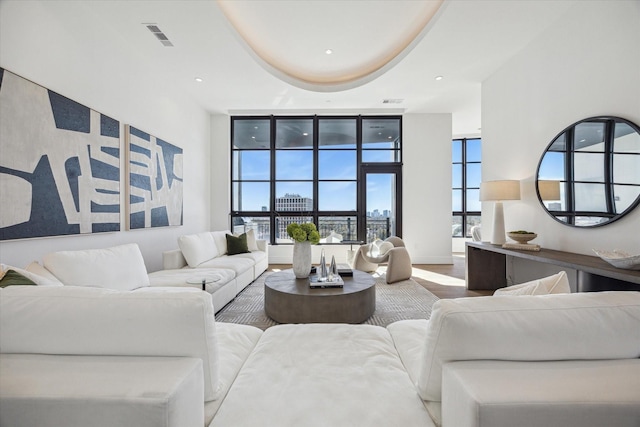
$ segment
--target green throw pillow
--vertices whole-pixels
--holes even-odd
[[[226,233],[227,249],[228,255],[232,255],[244,253],[249,253],[247,241],[247,237],[246,232],[238,236],[234,236]]]
[[[4,276],[0,281],[0,287],[4,288],[5,287],[15,285],[37,285],[33,281],[13,270],[9,269]]]

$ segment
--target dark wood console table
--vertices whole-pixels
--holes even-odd
[[[619,269],[614,267],[597,257],[542,248],[540,252],[507,249],[485,242],[466,242],[466,276],[467,288],[471,290],[493,290],[507,286],[506,261],[508,256],[520,258],[542,263],[573,269],[577,271],[577,292],[617,290],[640,291],[640,271]]]

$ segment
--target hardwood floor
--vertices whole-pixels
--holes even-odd
[[[493,291],[470,291],[466,289],[465,278],[465,261],[464,254],[454,254],[453,259],[453,264],[433,265],[435,264],[413,264],[413,279],[428,290],[441,299],[491,295]],[[281,264],[270,264],[268,271],[278,271],[284,269],[291,268],[291,265]]]
[[[465,275],[466,273],[465,262],[465,258],[463,254],[454,254],[453,259],[453,264],[444,264],[440,265],[430,264],[413,264],[413,279],[435,295],[441,299],[452,298],[483,296],[492,295],[493,291],[471,291],[466,289]]]

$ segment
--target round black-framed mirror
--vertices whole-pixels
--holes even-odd
[[[539,162],[536,173],[536,193],[541,204],[549,215],[562,224],[577,227],[596,227],[605,225],[620,219],[640,204],[640,127],[631,121],[616,116],[599,116],[584,119],[570,125],[557,135],[546,148]]]

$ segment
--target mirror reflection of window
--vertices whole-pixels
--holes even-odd
[[[605,184],[597,184],[578,183],[574,184],[575,204],[575,210],[578,212],[607,212],[605,188]]]
[[[597,123],[584,122],[586,123],[581,123],[575,126],[574,133],[574,151],[597,152],[605,152],[605,144],[604,140],[606,131],[604,123],[597,122]]]
[[[536,180],[538,197],[545,210],[555,219],[564,224],[583,227],[599,226],[616,220],[640,204],[640,127],[624,119],[615,117],[594,117],[577,122],[565,129],[554,138],[540,160]],[[560,185],[560,200],[555,201],[546,199],[542,195],[541,181],[557,181]]]
[[[621,152],[640,154],[640,134],[635,131],[628,123],[616,123],[615,128],[614,147],[614,152],[623,153]]]
[[[614,185],[614,195],[616,211],[618,213],[624,212],[626,210],[640,197],[640,187],[627,186],[621,185]]]

